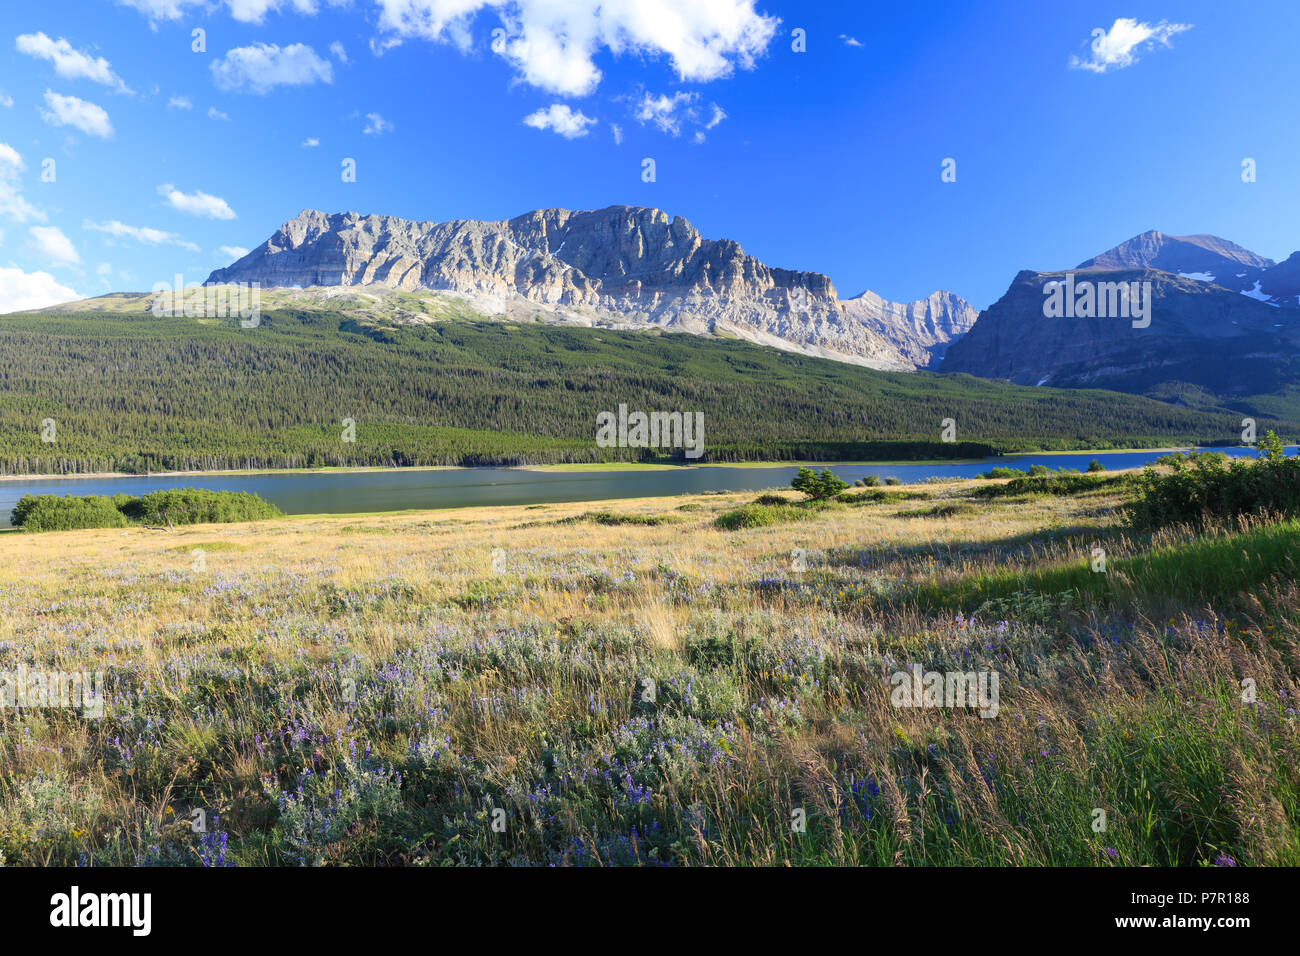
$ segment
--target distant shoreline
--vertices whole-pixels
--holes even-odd
[[[695,464],[676,464],[629,462],[480,466],[358,466],[282,469],[242,469],[209,471],[195,470],[142,473],[96,472],[60,474],[0,475],[0,482],[150,478],[164,478],[282,475],[350,474],[461,470],[514,470],[559,473],[578,473],[598,471],[660,471],[705,468],[747,468],[801,467],[894,466],[948,464],[970,464],[996,460],[989,458],[944,459],[894,459],[843,461],[788,461],[707,462]],[[1184,445],[1164,448],[1124,448],[1081,450],[1013,452],[1000,456],[997,461],[1010,462],[1023,457],[1046,455],[1093,456],[1108,454],[1171,452],[1187,451],[1191,446]]]

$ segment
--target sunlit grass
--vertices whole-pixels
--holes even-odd
[[[253,524],[5,535],[0,556],[0,673],[29,668],[103,671],[109,702],[99,721],[59,708],[0,712],[0,852],[9,864],[802,864],[1163,865],[1300,863],[1300,741],[1295,728],[1300,609],[1293,559],[1300,525],[1261,521],[1194,534],[1189,528],[1139,536],[1123,529],[1114,488],[1068,496],[979,499],[968,482],[911,488],[812,508],[725,495],[365,516],[282,518]],[[901,708],[891,705],[889,676],[917,664],[928,670],[997,671],[1001,679],[998,717],[959,708]],[[718,518],[750,507],[781,511],[766,525],[718,527]],[[1104,548],[1106,572],[1092,571],[1093,547]],[[192,829],[200,809],[210,832]]]

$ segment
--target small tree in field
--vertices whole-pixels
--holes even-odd
[[[1283,441],[1270,429],[1264,437],[1258,440],[1256,447],[1265,461],[1274,462],[1287,460]]]
[[[828,467],[819,474],[811,469],[804,467],[800,467],[797,474],[790,484],[793,489],[804,493],[812,500],[824,500],[829,499],[848,487],[847,483],[833,474]]]

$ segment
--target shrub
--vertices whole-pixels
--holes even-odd
[[[886,485],[898,485],[902,484],[901,479],[893,476],[888,476],[890,477],[886,477],[884,481]]]
[[[818,512],[796,505],[770,505],[750,504],[721,514],[715,519],[714,526],[726,530],[737,530],[745,528],[769,526],[790,521],[802,520],[813,516]]]
[[[1025,473],[1017,469],[1001,466],[997,466],[979,476],[985,479],[1001,479],[1022,477]]]
[[[280,509],[254,494],[245,492],[215,491],[187,488],[149,493],[124,505],[121,510],[129,517],[147,524],[178,524],[217,523],[256,520],[280,516]]]
[[[37,496],[28,494],[22,497],[16,504],[11,517],[12,525],[31,531],[45,531],[116,527],[125,527],[129,523],[112,498],[96,495],[80,497],[71,496],[41,495]]]
[[[865,489],[858,491],[846,491],[836,496],[834,501],[843,504],[853,506],[881,503],[891,503],[912,500],[927,500],[931,495],[918,491],[878,489]],[[814,505],[811,501],[805,505]]]
[[[943,518],[953,517],[960,514],[965,514],[974,510],[974,506],[963,503],[945,503],[926,508],[920,508],[901,511],[897,513],[897,517],[904,518],[936,517]]]
[[[85,496],[26,495],[17,502],[11,517],[13,525],[27,531],[47,531],[128,526],[132,523],[157,524],[185,524],[248,521],[280,516],[280,509],[254,494],[244,492],[212,491],[193,488],[155,492],[137,498],[123,494],[110,497],[97,495]]]
[[[1075,473],[1061,472],[1030,477],[1025,475],[1013,479],[1002,485],[984,486],[974,490],[973,495],[986,498],[1021,495],[1040,495],[1067,496],[1112,486],[1124,486],[1135,480],[1129,475],[1086,475]]]
[[[1055,474],[1061,475],[1078,474],[1077,469],[1062,468],[1054,471],[1048,466],[1040,464],[1033,464],[1026,471],[1003,466],[997,466],[978,476],[985,479],[1013,479],[1027,477],[1037,478],[1049,476]],[[1089,468],[1091,472],[1105,469],[1099,465],[1095,468]]]
[[[804,467],[800,467],[796,476],[791,482],[791,486],[794,490],[803,492],[812,500],[825,500],[831,498],[848,487],[847,483],[833,474],[829,468],[825,469],[820,473],[815,472],[811,469]]]
[[[1096,459],[1091,460],[1087,469],[1087,472],[1091,473],[1098,472],[1102,472],[1106,471],[1106,467]]]
[[[1259,443],[1261,458],[1229,460],[1223,453],[1190,453],[1162,457],[1159,462],[1173,468],[1166,474],[1147,467],[1137,479],[1137,497],[1126,506],[1128,517],[1135,528],[1151,528],[1180,523],[1198,524],[1250,514],[1300,514],[1300,458],[1287,458],[1280,440],[1271,430]]]
[[[606,526],[623,526],[627,525],[654,526],[670,523],[669,516],[630,514],[622,514],[606,511],[599,511],[582,514],[559,519],[556,523],[562,525],[567,525],[587,521]]]

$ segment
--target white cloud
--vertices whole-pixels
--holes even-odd
[[[235,20],[252,23],[261,23],[268,11],[289,7],[302,14],[313,15],[317,12],[318,6],[315,0],[224,0]]]
[[[1158,43],[1166,47],[1171,47],[1170,37],[1193,28],[1191,24],[1169,23],[1163,19],[1154,25],[1131,18],[1117,18],[1109,31],[1098,28],[1093,31],[1091,58],[1085,60],[1072,55],[1069,62],[1070,68],[1087,70],[1100,74],[1112,69],[1122,69],[1138,62],[1138,53],[1144,53]]]
[[[19,269],[0,267],[0,314],[17,311],[36,309],[79,299],[80,295],[72,289],[59,283],[49,273],[41,271],[26,273]]]
[[[218,252],[232,260],[236,260],[248,255],[249,250],[243,247],[223,245],[218,248]]]
[[[367,123],[363,130],[363,134],[379,136],[391,131],[395,128],[394,124],[384,119],[379,113],[366,113]]]
[[[184,110],[188,110],[192,109],[192,103],[187,97],[174,95],[169,98],[168,109]]]
[[[524,118],[524,124],[540,130],[551,130],[568,140],[588,135],[589,127],[596,124],[599,120],[587,116],[580,111],[575,112],[566,104],[552,104],[549,108],[538,110]]]
[[[112,267],[110,263],[105,262],[99,264],[96,269],[96,273],[104,285],[105,289],[111,290],[112,286],[111,278],[112,272]]]
[[[12,97],[0,91],[0,107],[9,108],[13,106],[14,102]]]
[[[854,37],[844,34],[840,34],[839,37],[845,44],[851,47],[859,48],[864,45]]]
[[[380,8],[379,28],[398,37],[417,37],[469,48],[471,22],[485,8],[496,12],[507,33],[495,52],[504,57],[527,83],[558,94],[577,96],[593,92],[603,76],[593,60],[600,51],[669,58],[681,81],[705,82],[730,75],[737,66],[748,69],[767,51],[780,19],[756,13],[754,0],[657,0],[653,3],[600,0],[376,0]]]
[[[368,42],[369,48],[372,54],[377,57],[381,57],[389,50],[401,45],[402,41],[401,37],[392,37],[382,40],[375,37],[371,37]]]
[[[0,215],[19,223],[31,221],[42,222],[46,221],[46,214],[25,200],[20,191],[19,182],[22,173],[26,167],[21,155],[6,143],[0,141]]]
[[[44,100],[49,109],[40,111],[45,123],[56,126],[72,126],[90,135],[106,138],[113,136],[113,129],[107,112],[97,105],[73,96],[66,96],[54,93],[47,89],[44,95]]]
[[[314,148],[320,145],[319,139],[312,137],[308,137],[299,145],[303,148]]]
[[[635,105],[633,115],[642,125],[649,124],[675,137],[680,136],[686,127],[695,127],[694,141],[703,142],[704,138],[701,131],[711,130],[727,118],[727,114],[718,104],[710,102],[708,106],[708,119],[704,118],[699,103],[699,93],[680,91],[670,96],[666,94],[655,95],[645,91]]]
[[[691,108],[700,94],[691,92],[679,92],[670,97],[665,94],[656,96],[646,91],[634,114],[641,124],[651,123],[662,131],[676,136],[680,134],[684,111]]]
[[[341,42],[335,41],[330,44],[329,50],[331,54],[342,63],[346,65],[349,61],[346,51]]]
[[[32,243],[37,253],[47,259],[51,265],[58,266],[76,265],[80,263],[80,256],[71,242],[59,228],[54,226],[32,226],[28,231],[32,239]]]
[[[621,126],[617,124],[611,123],[610,126],[613,137],[616,145],[621,145],[623,141],[623,131]]]
[[[130,238],[144,244],[152,245],[171,244],[196,252],[200,250],[195,243],[184,240],[177,234],[148,227],[133,227],[114,220],[104,223],[98,223],[88,220],[83,220],[83,229],[91,231],[101,232],[119,238]]]
[[[332,65],[316,53],[312,47],[302,44],[293,44],[282,48],[275,44],[257,43],[249,46],[231,49],[221,58],[212,63],[211,68],[217,86],[223,90],[264,94],[276,86],[298,86],[320,82],[331,83],[333,76]]]
[[[150,21],[180,19],[184,13],[184,9],[188,6],[197,6],[202,4],[205,0],[118,0],[119,4],[130,7],[149,17]]]
[[[214,107],[209,107],[207,114],[210,119],[224,121],[229,120],[230,116]]]
[[[159,194],[163,196],[171,207],[186,214],[215,219],[228,220],[236,218],[236,214],[224,199],[199,191],[189,194],[183,193],[170,184],[165,184],[158,187]]]
[[[318,3],[314,0],[223,0],[233,19],[248,23],[261,23],[268,12],[289,8],[301,14],[314,15],[318,10]],[[184,16],[187,8],[207,5],[207,0],[118,0],[118,3],[135,9],[149,18],[152,23],[163,20],[177,20]],[[333,4],[338,5],[338,0],[329,0]]]
[[[109,87],[119,92],[129,93],[130,89],[113,71],[109,62],[102,57],[93,57],[86,53],[74,49],[66,39],[53,40],[42,32],[17,36],[14,49],[24,54],[51,61],[57,74],[66,79],[84,78]]]

